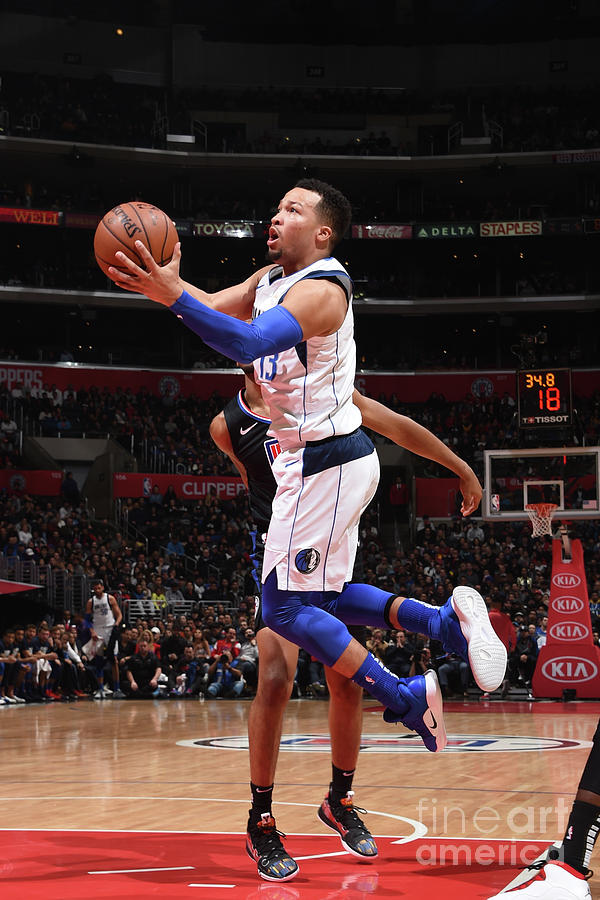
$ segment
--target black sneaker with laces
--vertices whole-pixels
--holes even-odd
[[[353,801],[354,792],[349,790],[340,802],[333,800],[330,794],[325,798],[318,811],[318,815],[322,822],[338,832],[343,846],[347,851],[360,858],[375,858],[378,854],[377,844],[359,816],[358,811],[365,814],[366,810],[354,806]]]
[[[295,877],[299,870],[298,863],[286,852],[281,839],[286,836],[278,831],[273,816],[267,812],[261,814],[260,818],[256,819],[250,810],[250,817],[248,823],[246,849],[249,856],[256,862],[259,875],[264,879],[268,881],[282,882],[290,880]]]

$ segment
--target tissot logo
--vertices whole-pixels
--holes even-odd
[[[572,621],[566,621],[554,624],[549,630],[548,635],[557,641],[567,641],[578,642],[586,640],[589,636],[590,632],[588,626]]]
[[[566,595],[566,596],[557,597],[550,603],[553,610],[559,613],[574,613],[581,612],[584,608],[584,601],[580,598]]]
[[[559,573],[553,576],[552,581],[553,584],[558,587],[576,587],[581,583],[581,579],[578,575],[570,573]]]
[[[552,681],[560,683],[573,682],[582,683],[590,681],[598,676],[598,668],[596,664],[589,660],[573,656],[567,656],[563,657],[557,657],[544,663],[542,667],[542,674],[547,678]]]

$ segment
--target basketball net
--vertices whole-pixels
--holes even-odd
[[[525,508],[529,516],[532,525],[533,537],[538,537],[546,534],[552,535],[551,519],[554,513],[557,508],[557,504],[544,502],[542,503],[528,504]]]

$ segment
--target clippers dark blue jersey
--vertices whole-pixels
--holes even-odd
[[[249,507],[259,534],[267,532],[272,512],[272,503],[276,490],[276,484],[272,471],[272,464],[277,455],[281,452],[278,441],[267,434],[271,424],[270,419],[256,415],[245,402],[243,389],[236,397],[232,398],[223,410],[234,454],[244,466],[247,472],[249,488]]]

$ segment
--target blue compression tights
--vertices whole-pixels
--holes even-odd
[[[389,599],[394,596],[371,585],[361,584],[347,584],[341,593],[316,591],[306,592],[280,590],[277,585],[276,570],[272,570],[263,585],[262,598],[262,613],[265,624],[277,633],[300,646],[328,666],[332,666],[350,644],[351,636],[345,625],[349,624],[388,628],[385,613]]]

